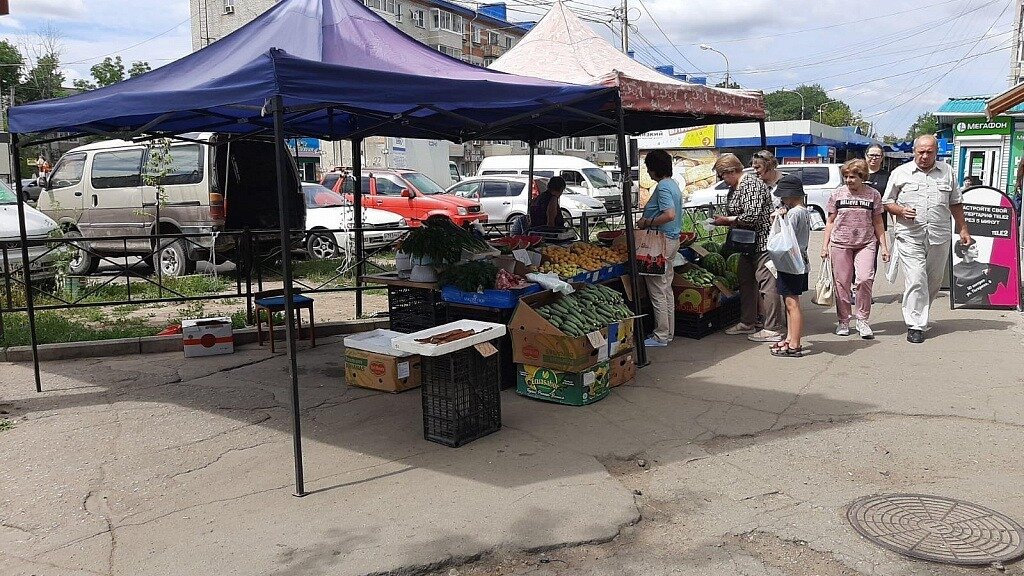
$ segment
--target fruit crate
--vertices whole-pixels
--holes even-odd
[[[451,322],[459,320],[476,320],[507,325],[511,319],[515,309],[496,308],[448,303],[447,308],[447,321]],[[517,383],[517,371],[512,358],[513,352],[511,334],[507,333],[503,336],[490,342],[498,349],[500,360],[499,369],[501,390],[515,387]]]
[[[436,289],[399,286],[388,286],[388,300],[390,324],[390,329],[397,332],[410,333],[434,327],[446,322],[445,304],[440,297],[440,292]]]
[[[498,384],[500,358],[498,353],[484,358],[473,346],[442,356],[422,358],[422,402],[425,439],[452,447],[458,447],[498,430],[501,426],[500,390]]]

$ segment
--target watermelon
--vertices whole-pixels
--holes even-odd
[[[722,246],[718,243],[714,241],[710,240],[706,240],[699,245],[706,251],[713,254],[721,254]]]
[[[729,256],[726,260],[726,271],[731,273],[733,276],[738,276],[738,269],[741,255],[738,253],[734,253]]]
[[[723,275],[726,271],[726,261],[719,253],[712,253],[700,259],[701,266],[715,275]]]

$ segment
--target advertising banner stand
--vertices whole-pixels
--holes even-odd
[[[973,242],[967,247],[960,243],[958,234],[953,234],[951,265],[952,263],[951,308],[963,307],[979,309],[1022,309],[1019,222],[1017,211],[1011,199],[998,189],[986,186],[968,188],[963,193],[963,204],[965,220]]]

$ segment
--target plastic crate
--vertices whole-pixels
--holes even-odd
[[[728,298],[722,297],[719,306],[717,310],[718,314],[718,329],[724,329],[736,324],[740,321],[741,311],[740,296],[737,294]]]
[[[675,335],[695,339],[700,339],[732,325],[738,322],[740,317],[740,300],[737,296],[732,298],[723,299],[718,307],[708,313],[698,314],[676,312],[675,316],[676,320]]]
[[[439,291],[431,288],[418,288],[399,286],[388,286],[388,297],[390,329],[397,332],[410,333],[438,326],[446,322],[445,303],[441,300]]]
[[[537,284],[531,284],[525,288],[510,290],[487,289],[480,292],[467,292],[459,289],[454,286],[444,286],[441,291],[441,297],[445,302],[493,308],[514,309],[521,297],[539,292],[543,289]]]
[[[497,353],[485,358],[475,348],[471,347],[443,356],[422,358],[422,401],[425,439],[452,447],[458,447],[500,429],[501,425],[500,392],[497,382],[500,361]]]
[[[497,323],[507,325],[511,319],[515,309],[493,308],[449,303],[447,307],[448,322],[466,319]],[[499,368],[501,389],[505,389],[515,387],[517,382],[517,372],[512,358],[513,354],[511,334],[507,333],[503,336],[490,342],[499,350],[500,363]]]

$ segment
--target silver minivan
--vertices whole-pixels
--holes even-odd
[[[278,225],[275,149],[272,141],[230,141],[216,133],[187,134],[188,141],[174,141],[166,151],[158,144],[111,140],[93,143],[70,150],[55,165],[38,202],[38,208],[58,223],[67,237],[84,239],[70,266],[70,274],[92,274],[102,259],[132,255],[141,256],[165,275],[178,276],[194,272],[197,261],[211,258],[211,252],[237,261],[252,247],[224,231],[276,229]],[[287,180],[296,184],[291,203],[291,229],[302,229],[305,208],[294,163],[290,163],[293,176]],[[188,234],[188,238],[163,238],[158,248],[155,234]]]

